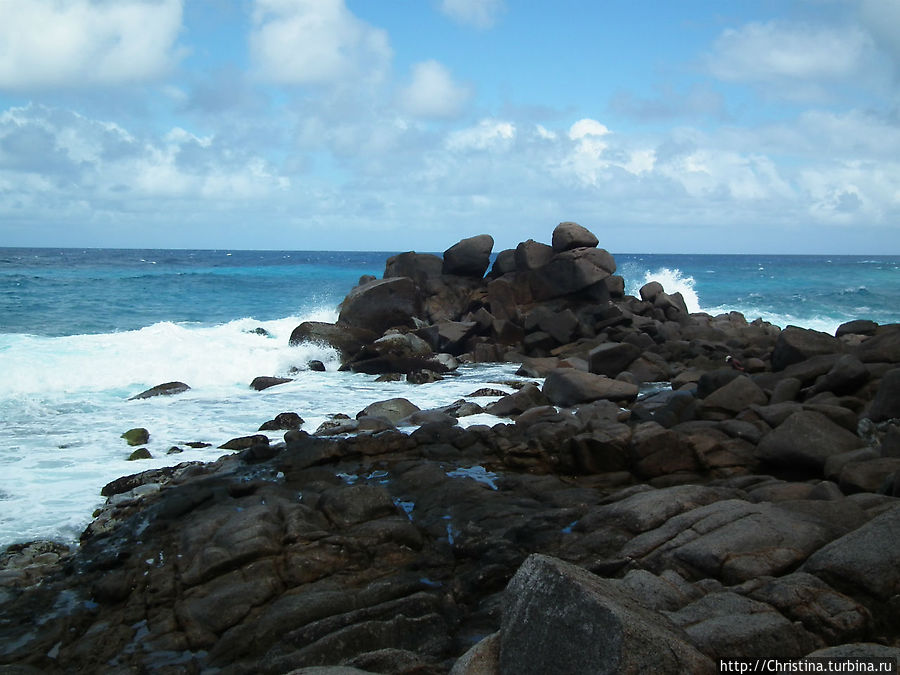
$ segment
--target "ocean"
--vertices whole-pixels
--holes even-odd
[[[364,274],[382,275],[389,252],[347,252],[136,250],[0,248],[0,546],[41,538],[74,542],[102,501],[100,487],[122,475],[192,460],[214,460],[225,452],[215,447],[234,437],[255,433],[262,423],[287,410],[299,413],[311,433],[332,413],[354,414],[373,401],[402,395],[424,409],[448,404],[481,388],[514,379],[515,364],[462,366],[459,376],[430,384],[376,383],[374,376],[337,372],[337,355],[322,347],[287,345],[291,330],[303,320],[335,321],[339,302]],[[775,256],[614,254],[629,293],[636,295],[641,285],[655,278],[670,292],[681,291],[690,309],[715,314],[735,310],[784,326],[792,324],[833,333],[842,322],[866,317],[882,323],[900,322],[900,256]],[[132,450],[120,436],[132,427],[148,428],[151,460],[127,461]],[[126,399],[150,387],[173,379],[190,384],[191,390],[179,396],[130,401]],[[259,375],[285,375],[296,368],[295,381],[257,393],[248,386]],[[325,362],[326,373],[311,371],[306,367],[311,358]],[[209,442],[209,448],[189,449],[187,442]],[[488,422],[489,416],[476,416],[463,423]],[[174,446],[183,452],[166,454]]]

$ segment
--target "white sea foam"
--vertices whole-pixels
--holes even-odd
[[[699,300],[695,287],[695,279],[691,276],[685,276],[680,269],[663,267],[656,270],[646,270],[642,281],[636,283],[633,287],[629,287],[627,292],[636,297],[640,297],[640,288],[644,285],[653,281],[657,281],[662,285],[665,292],[669,294],[681,293],[689,312],[693,313],[701,311]]]
[[[413,385],[403,382],[375,383],[376,376],[338,372],[339,359],[333,349],[317,345],[288,346],[290,332],[302,319],[334,320],[333,313],[260,322],[248,318],[208,327],[160,323],[137,331],[52,338],[23,335],[0,335],[0,371],[5,374],[5,386],[0,395],[0,546],[37,537],[75,540],[102,499],[98,493],[104,484],[122,475],[191,460],[213,460],[224,452],[215,448],[232,437],[256,433],[261,423],[284,411],[295,411],[305,419],[304,430],[313,431],[334,412],[353,415],[374,401],[403,396],[423,409],[447,405],[479,388],[515,378],[513,365],[462,366],[458,375],[433,384]],[[127,462],[131,449],[119,435],[132,427],[146,427],[151,435],[146,446],[155,459]],[[186,382],[192,389],[178,396],[129,401],[129,397],[151,386],[172,380]],[[257,393],[248,384],[258,375],[284,375],[295,380]],[[327,373],[307,370],[309,359],[324,361]],[[210,442],[211,448],[191,449],[184,444],[190,441]],[[181,454],[165,454],[173,445],[184,449]],[[280,440],[283,432],[270,432],[272,441]],[[479,417],[479,422],[496,423],[499,419]],[[255,328],[264,328],[270,336],[254,333]]]

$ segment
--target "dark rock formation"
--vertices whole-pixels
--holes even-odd
[[[258,376],[252,380],[249,386],[256,391],[261,391],[275,386],[293,381],[292,378],[288,378],[273,376]]]
[[[490,256],[494,243],[493,237],[483,234],[462,240],[445,251],[443,255],[442,274],[449,275],[480,278],[484,276],[490,263]]]
[[[304,322],[295,328],[290,337],[289,343],[292,347],[307,342],[331,347],[337,350],[343,359],[347,359],[359,351],[364,346],[380,336],[369,330],[345,325],[338,325],[321,322]]]
[[[122,434],[121,438],[125,439],[129,446],[134,446],[146,444],[149,440],[150,435],[147,429],[142,427],[130,429]]]
[[[149,398],[157,396],[167,396],[179,394],[189,390],[190,388],[187,384],[180,382],[169,382],[163,384],[157,385],[130,398],[127,400],[136,400]]]
[[[505,360],[522,364],[519,373],[545,381],[482,390],[435,410],[420,410],[406,399],[378,400],[352,418],[335,413],[311,436],[296,413],[282,413],[262,427],[285,432],[283,441],[260,434],[237,437],[221,447],[236,451],[208,464],[188,463],[126,476],[104,487],[106,500],[73,553],[38,542],[12,548],[0,556],[0,670],[12,672],[218,672],[223,674],[300,672],[483,673],[516,672],[711,672],[720,658],[801,658],[806,655],[896,655],[900,642],[898,560],[900,489],[899,327],[852,321],[834,337],[790,326],[786,330],[737,314],[689,314],[682,298],[653,282],[628,297],[611,255],[581,226],[562,222],[549,245],[529,241],[502,253],[487,279],[489,237],[466,239],[440,257],[409,252],[389,259],[383,280],[363,279],[342,304],[340,323],[299,325],[290,341],[328,344],[341,352],[342,368],[428,381],[464,362]],[[464,428],[457,421],[482,410],[501,419]],[[483,408],[469,399],[497,398]]]
[[[400,326],[413,326],[412,318],[420,315],[422,310],[420,297],[413,279],[406,277],[397,277],[368,282],[353,289],[344,300],[341,306],[338,322],[352,328],[361,329],[380,335],[389,328]]]

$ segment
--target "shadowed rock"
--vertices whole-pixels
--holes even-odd
[[[130,400],[136,400],[149,398],[157,396],[166,396],[175,395],[190,390],[190,388],[186,383],[174,381],[162,384],[153,387],[127,399]]]

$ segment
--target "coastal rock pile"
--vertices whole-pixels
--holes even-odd
[[[76,553],[38,543],[11,549],[0,558],[0,662],[23,672],[286,673],[301,668],[334,666],[333,672],[409,673],[715,672],[717,659],[900,655],[900,327],[854,320],[830,335],[727,315],[689,314],[683,298],[652,282],[630,297],[613,259],[583,226],[562,222],[548,244],[529,241],[499,254],[488,272],[493,240],[486,234],[459,242],[441,257],[409,252],[388,259],[383,280],[364,279],[344,300],[338,323],[299,325],[290,340],[323,342],[338,350],[348,371],[451,378],[458,362],[508,360],[534,380],[514,392],[472,392],[494,397],[486,407],[466,399],[439,410],[420,410],[404,399],[379,400],[352,416],[337,416],[312,435],[300,430],[299,414],[282,413],[264,427],[288,429],[279,443],[262,433],[233,440],[234,453],[210,464],[188,463],[124,477],[103,489],[108,501],[87,529]],[[458,418],[486,410],[504,422],[460,427]]]

